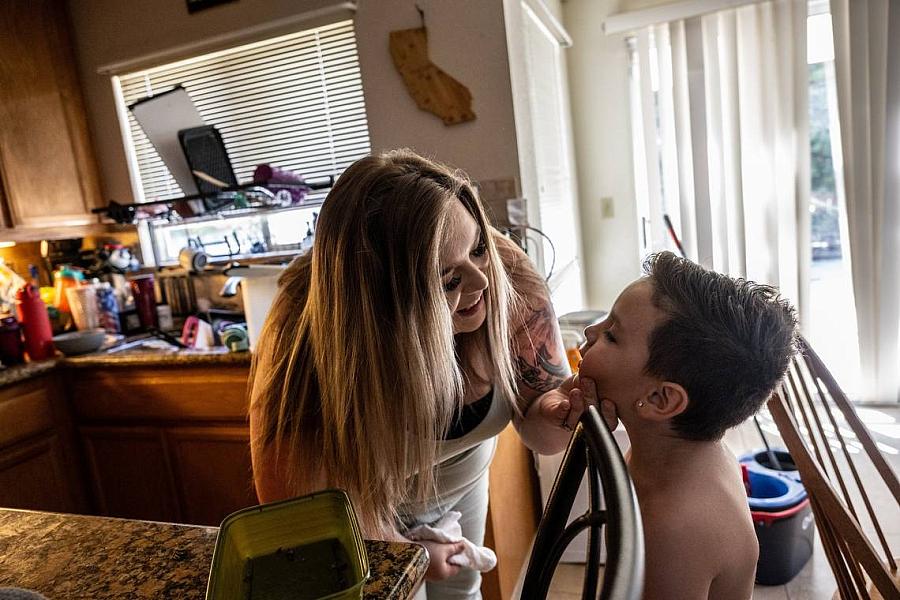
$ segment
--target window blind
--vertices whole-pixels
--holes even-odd
[[[140,99],[170,90],[178,84],[184,87],[206,123],[217,127],[222,136],[238,181],[249,182],[256,164],[267,163],[298,173],[310,181],[339,175],[352,162],[371,151],[353,22],[351,20],[241,46],[117,77],[122,100],[126,106]],[[139,199],[154,200],[179,197],[184,194],[129,110],[123,110],[128,119],[126,142],[134,152],[141,190],[136,190]]]

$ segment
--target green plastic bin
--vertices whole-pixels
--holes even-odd
[[[341,490],[326,490],[297,498],[243,509],[228,516],[222,522],[215,547],[206,596],[206,600],[238,600],[325,599],[332,600],[359,599],[369,572],[368,560],[355,513],[346,493]]]

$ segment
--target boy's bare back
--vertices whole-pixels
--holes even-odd
[[[658,478],[653,486],[636,484],[642,514],[646,553],[645,600],[663,599],[670,600],[748,600],[752,594],[758,555],[758,546],[737,461],[718,443],[720,450],[681,468],[676,467]]]

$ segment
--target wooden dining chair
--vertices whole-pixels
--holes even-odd
[[[881,519],[896,520],[900,514],[900,486],[896,475],[881,453],[867,428],[822,361],[805,340],[799,341],[800,351],[794,358],[785,379],[768,403],[768,407],[808,492],[824,550],[837,582],[835,597],[844,600],[860,598],[900,599],[896,553],[889,545]],[[862,467],[875,469],[877,483],[886,487],[894,502],[876,510],[870,497],[873,490],[871,481],[863,482],[860,473]]]
[[[643,590],[644,564],[644,545],[640,513],[634,489],[619,448],[596,408],[590,405],[583,413],[567,449],[538,528],[522,588],[521,600],[542,600],[546,598],[552,578],[564,550],[580,532],[588,528],[588,548],[582,600],[595,600],[600,585],[599,599],[640,600]],[[586,472],[588,481],[589,507],[585,513],[568,523],[575,498]],[[607,557],[602,584],[599,584],[601,536],[605,533]]]

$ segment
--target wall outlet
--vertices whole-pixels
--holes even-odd
[[[608,219],[614,217],[614,202],[612,197],[602,197],[600,200],[601,207],[600,205],[601,218]]]

